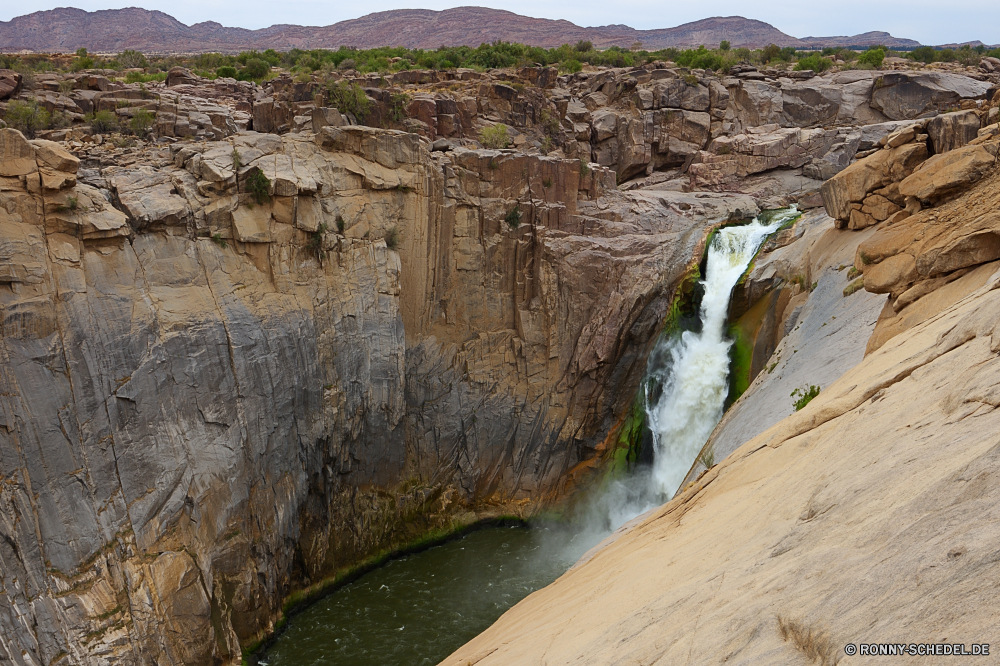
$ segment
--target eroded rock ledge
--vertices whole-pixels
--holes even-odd
[[[615,190],[612,172],[574,160],[483,150],[432,152],[414,134],[361,127],[327,128],[316,134],[236,134],[227,139],[148,149],[127,167],[80,161],[51,141],[28,141],[11,129],[0,130],[0,351],[0,586],[0,653],[15,663],[203,664],[238,661],[241,649],[271,627],[286,594],[381,549],[479,515],[530,511],[529,499],[556,497],[594,456],[643,372],[646,346],[658,329],[675,287],[714,222],[757,211],[748,195]],[[268,177],[267,192],[247,192],[257,173]]]

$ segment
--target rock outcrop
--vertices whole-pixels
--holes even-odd
[[[548,587],[536,592],[506,613],[492,627],[445,660],[444,664],[574,663],[578,664],[716,662],[786,664],[856,662],[860,657],[845,656],[845,646],[874,643],[985,643],[994,630],[992,592],[977,582],[1000,574],[995,557],[1000,489],[993,471],[998,462],[996,392],[1000,371],[996,355],[1000,290],[995,273],[985,286],[928,321],[894,338],[827,388],[805,408],[746,443],[672,501],[637,520]]]
[[[643,373],[646,349],[657,332],[680,280],[714,222],[757,211],[750,196],[647,191],[617,193],[611,172],[570,160],[491,151],[431,151],[418,135],[369,128],[325,126],[318,135],[239,133],[222,142],[180,142],[126,166],[83,162],[52,141],[29,142],[12,129],[0,130],[0,255],[3,322],[0,535],[3,584],[0,654],[14,663],[120,663],[202,664],[239,661],[240,649],[271,628],[285,595],[369,554],[476,512],[525,510],[525,501],[557,496],[602,454],[602,444]]]

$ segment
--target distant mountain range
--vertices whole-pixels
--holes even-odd
[[[273,48],[278,50],[320,48],[398,46],[421,48],[464,45],[472,46],[499,40],[549,47],[586,40],[601,48],[615,45],[627,47],[638,41],[649,50],[671,47],[716,46],[725,39],[734,47],[760,48],[768,44],[806,48],[825,46],[865,46],[877,44],[912,49],[920,44],[914,40],[896,38],[885,32],[869,32],[853,36],[795,38],[767,23],[741,17],[714,17],[666,29],[638,30],[625,25],[582,27],[568,21],[532,18],[505,11],[479,7],[460,7],[441,11],[411,9],[380,12],[322,27],[313,27],[281,24],[258,30],[226,27],[216,22],[204,22],[188,26],[162,12],[133,8],[89,12],[71,7],[31,13],[0,24],[0,51],[71,52],[83,47],[98,53],[134,49],[151,53],[226,51]]]

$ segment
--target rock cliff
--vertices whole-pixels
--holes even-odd
[[[997,412],[1000,265],[994,235],[997,184],[996,129],[989,125],[973,142],[926,157],[935,145],[963,144],[961,124],[945,117],[955,132],[942,144],[920,126],[888,137],[881,150],[859,161],[825,184],[823,195],[829,213],[849,216],[866,205],[872,189],[896,186],[913,204],[905,215],[852,226],[815,212],[772,241],[747,276],[742,321],[757,309],[756,327],[748,327],[757,341],[779,341],[765,368],[714,431],[702,456],[681,490],[673,500],[622,528],[557,581],[509,610],[495,625],[449,657],[443,664],[620,663],[685,663],[852,664],[866,661],[850,651],[861,644],[993,643],[992,591],[980,583],[997,575]],[[821,393],[796,412],[787,391],[801,382],[823,384]],[[905,664],[927,661],[915,653],[901,658]]]
[[[149,151],[129,166],[81,160],[50,140],[28,141],[12,129],[0,130],[0,255],[3,321],[0,542],[3,654],[14,663],[203,663],[238,660],[241,648],[270,628],[285,595],[372,553],[478,512],[520,511],[526,500],[559,495],[574,467],[593,459],[644,370],[644,351],[660,326],[675,287],[714,222],[757,211],[750,196],[615,191],[613,173],[572,160],[487,151],[432,152],[418,135],[359,127],[326,127],[318,134],[237,134],[222,142],[185,142]]]

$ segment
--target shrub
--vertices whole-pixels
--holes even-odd
[[[480,132],[480,141],[484,147],[491,149],[503,149],[508,147],[510,143],[507,125],[500,123],[488,127],[484,127]]]
[[[146,74],[146,73],[132,71],[126,74],[125,79],[125,83],[143,83],[155,81],[165,81],[167,76],[166,72],[159,72]]]
[[[343,235],[346,225],[344,218],[340,215],[337,215],[336,220],[336,224],[337,232]]]
[[[730,42],[726,40],[722,40],[719,45],[719,50],[724,51],[729,51],[731,47],[731,46]]]
[[[235,67],[227,65],[219,67],[215,70],[217,77],[230,78],[236,78],[237,74],[237,71]]]
[[[551,178],[545,178],[542,183],[544,188],[548,188],[552,186],[553,183]]]
[[[819,386],[811,385],[807,389],[803,388],[797,388],[791,392],[790,397],[796,398],[793,403],[794,411],[799,411],[805,407],[808,403],[820,393],[821,389]]]
[[[352,58],[347,58],[338,65],[338,69],[342,71],[357,69],[356,61]]]
[[[106,134],[118,129],[118,123],[117,116],[112,112],[107,110],[103,110],[95,113],[90,113],[85,116],[85,121],[89,123],[94,132],[100,134]]]
[[[251,194],[258,204],[262,204],[270,199],[269,191],[271,186],[271,182],[267,176],[259,169],[255,169],[251,175],[247,178],[246,185],[246,191]]]
[[[270,64],[265,60],[258,58],[254,58],[247,61],[243,69],[239,72],[238,77],[242,80],[260,80],[266,77],[270,72]]]
[[[590,173],[590,168],[588,163],[582,159],[580,161],[580,177],[587,177]]]
[[[843,291],[843,296],[846,297],[851,295],[864,288],[864,277],[859,277],[849,284]]]
[[[406,118],[406,110],[410,102],[409,96],[401,93],[393,93],[390,97],[390,102],[388,114],[391,121],[396,122],[400,122]]]
[[[227,248],[227,242],[223,239],[219,233],[216,233],[211,236],[211,240],[217,245],[223,249]]]
[[[814,53],[810,55],[802,58],[796,63],[794,69],[798,71],[811,70],[815,72],[820,73],[832,67],[832,60],[822,57],[819,53]]]
[[[592,42],[585,40],[581,40],[574,46],[574,50],[580,53],[585,53],[593,50],[594,48]]]
[[[328,105],[336,108],[342,113],[351,113],[359,123],[364,123],[371,112],[373,103],[360,85],[343,81],[339,81],[327,84]]]
[[[561,68],[564,72],[569,73],[576,73],[582,70],[583,66],[581,62],[575,58],[571,58],[563,62]]]
[[[885,51],[880,48],[876,48],[865,51],[858,59],[858,63],[871,65],[877,68],[881,66],[885,57]]]
[[[144,138],[148,136],[151,131],[155,121],[155,117],[152,113],[145,109],[137,109],[130,120],[129,125],[130,130],[137,136]]]
[[[934,62],[937,58],[938,52],[933,47],[927,46],[920,46],[912,51],[906,56],[909,58],[927,64]]]
[[[398,249],[400,242],[400,233],[397,226],[393,225],[385,233],[384,239],[388,248],[394,250]]]
[[[515,205],[505,216],[505,221],[511,229],[516,229],[520,224],[522,216],[519,206]]]
[[[129,49],[119,53],[116,58],[118,65],[123,69],[144,68],[149,66],[148,60],[141,52]]]
[[[315,253],[318,261],[322,264],[323,259],[325,258],[326,254],[323,248],[324,235],[328,229],[326,223],[321,223],[318,227],[316,232],[311,235],[310,240],[307,244],[307,249]]]
[[[761,56],[764,63],[768,63],[774,60],[780,59],[781,52],[781,48],[771,42],[764,48]]]
[[[8,104],[4,119],[9,126],[20,131],[28,138],[34,138],[36,132],[49,126],[51,117],[48,111],[34,100],[27,101],[15,100]]]

